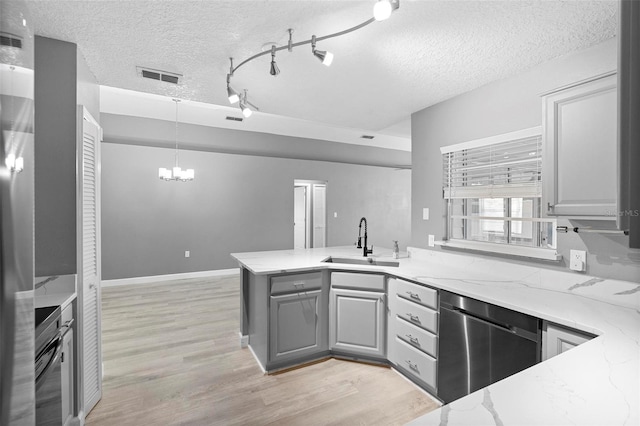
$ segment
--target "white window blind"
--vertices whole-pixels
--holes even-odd
[[[542,192],[541,174],[542,150],[541,129],[537,127],[490,138],[441,148],[443,163],[443,193],[445,199],[478,198],[540,197]]]

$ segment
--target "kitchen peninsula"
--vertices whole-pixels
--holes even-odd
[[[317,249],[273,251],[231,254],[241,266],[241,333],[243,343],[249,345],[264,369],[269,370],[269,305],[256,309],[252,297],[258,292],[267,300],[272,277],[304,275],[318,280],[307,293],[317,292],[316,309],[326,308],[329,274],[335,271],[379,275],[406,281],[417,286],[438,291],[444,290],[537,317],[546,322],[583,331],[598,336],[583,344],[457,400],[413,421],[415,425],[438,424],[462,425],[467,424],[594,424],[622,425],[639,423],[640,305],[640,284],[600,278],[495,260],[463,255],[409,248],[408,255],[398,259],[398,266],[347,264],[324,262],[328,257],[361,258],[361,253],[353,247],[335,247]],[[330,352],[326,329],[316,331],[325,344],[313,353],[327,356]],[[374,260],[391,261],[391,250],[376,249]],[[273,369],[286,365],[287,357],[282,364],[275,363]],[[265,317],[254,319],[256,312]],[[291,286],[301,282],[293,278]],[[258,320],[260,332],[255,334]],[[433,389],[423,386],[433,394]]]

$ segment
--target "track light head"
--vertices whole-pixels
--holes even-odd
[[[249,118],[252,114],[252,111],[244,102],[240,101],[239,104],[241,110],[243,115],[245,118]]]
[[[275,45],[272,45],[271,50],[271,55],[272,57],[270,69],[270,74],[273,76],[277,76],[280,72],[280,71],[275,61],[275,54],[276,50]]]
[[[333,60],[334,55],[330,52],[318,50],[316,50],[312,53],[322,62],[322,64],[326,66],[330,66]]]
[[[316,49],[316,37],[314,34],[312,37],[312,44],[311,42],[312,51],[313,55],[319,59],[322,63],[322,64],[326,66],[330,66],[332,63],[334,55],[331,52],[319,50]]]
[[[247,91],[245,88],[244,93],[239,101],[239,106],[241,110],[243,115],[245,118],[249,118],[252,114],[252,110],[250,109],[248,105],[249,103],[247,99]]]
[[[230,104],[233,104],[239,102],[240,99],[238,93],[229,85],[227,85],[228,101],[229,99]]]
[[[375,3],[373,10],[373,14],[376,21],[381,21],[385,20],[389,18],[393,10],[392,5],[390,0],[380,0]]]

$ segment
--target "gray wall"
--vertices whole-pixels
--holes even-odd
[[[77,50],[74,44],[37,36],[35,40],[35,249],[35,276],[69,274],[76,273],[76,112]]]
[[[616,69],[617,63],[616,40],[612,39],[594,47],[562,57],[538,66],[523,74],[492,83],[412,114],[412,232],[411,245],[427,249],[428,234],[434,234],[437,240],[444,236],[444,202],[442,196],[442,165],[439,147],[541,125],[542,121],[542,105],[540,93],[583,79]],[[569,249],[588,250],[587,273],[597,276],[635,281],[640,281],[640,250],[628,249],[628,238],[599,235],[559,234],[558,241],[559,252],[568,260]],[[568,267],[564,260],[559,264],[542,263],[546,268],[563,269]],[[422,210],[425,206],[430,208],[430,220],[422,221]],[[559,220],[557,225],[569,225],[568,220]]]
[[[75,44],[43,37],[35,36],[35,43],[35,247],[35,276],[58,275],[76,273],[76,234],[76,176],[77,104],[87,104],[97,120],[99,112],[99,88]]]
[[[391,247],[392,240],[397,239],[405,248],[410,236],[410,171],[373,166],[353,165],[332,162],[180,150],[180,166],[195,168],[195,180],[191,182],[166,182],[158,179],[158,167],[170,167],[173,163],[173,149],[112,143],[102,143],[102,279],[113,279],[234,268],[238,266],[228,255],[233,252],[286,249],[293,248],[293,188],[295,179],[327,180],[328,245],[350,245],[356,241],[359,217],[366,216],[369,224],[370,245]],[[105,140],[109,140],[112,128],[105,124]],[[184,258],[185,249],[191,252],[191,258]],[[260,134],[250,134],[243,137],[260,137]]]

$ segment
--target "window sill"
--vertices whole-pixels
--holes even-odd
[[[450,240],[446,241],[437,241],[435,244],[444,248],[451,248],[490,253],[494,253],[512,256],[531,258],[552,261],[558,261],[562,260],[562,255],[558,254],[556,250],[552,249],[547,249],[509,245],[486,242],[459,240]]]

